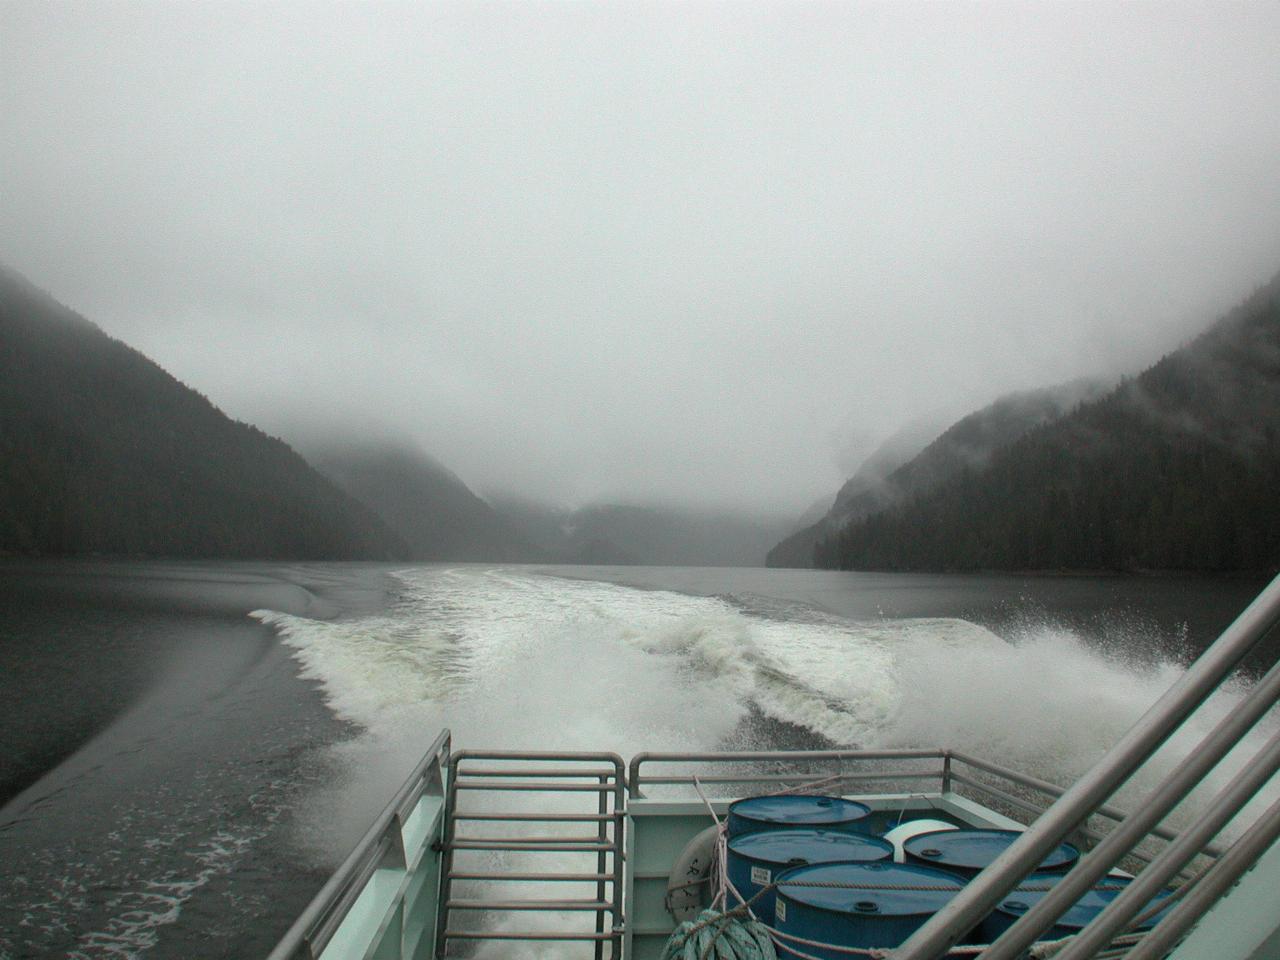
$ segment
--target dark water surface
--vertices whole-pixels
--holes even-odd
[[[283,834],[303,789],[326,772],[312,760],[316,750],[345,734],[270,629],[245,615],[261,605],[318,616],[382,602],[382,576],[359,568],[320,571],[272,565],[74,564],[9,564],[0,569],[0,722],[5,748],[0,777],[6,802],[0,813],[0,949],[1,957],[238,957],[264,954],[325,877],[325,869],[298,857]]]
[[[371,624],[398,596],[394,568],[356,564],[10,563],[0,566],[0,827],[0,957],[253,957],[265,954],[334,866],[332,850],[323,857],[298,839],[297,826],[314,794],[336,776],[330,749],[360,732],[337,718],[273,629],[247,614],[262,608],[318,625],[332,621]],[[537,568],[550,575],[728,599],[753,617],[784,624],[814,612],[854,620],[950,617],[975,622],[1016,643],[1021,631],[1073,630],[1089,644],[1124,656],[1184,661],[1210,641],[1256,593],[1261,583],[1188,579],[959,577],[723,569],[613,568]],[[355,814],[367,822],[380,804],[371,796]],[[383,676],[386,697],[407,696]],[[349,690],[361,691],[360,673],[350,673]],[[384,628],[403,635],[407,624],[396,620]],[[610,615],[627,617],[629,599]],[[436,731],[421,731],[423,747]]]

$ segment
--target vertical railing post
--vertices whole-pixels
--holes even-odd
[[[951,792],[952,784],[952,758],[950,748],[943,750],[943,762],[941,772],[940,792],[944,795]]]
[[[447,904],[451,894],[451,878],[454,856],[453,844],[455,829],[454,813],[456,809],[459,776],[458,763],[451,754],[446,757],[442,766],[442,772],[447,785],[445,792],[441,866],[436,922],[435,957],[439,960],[445,956],[446,928],[449,913]]]
[[[624,881],[623,873],[626,856],[625,841],[625,824],[627,787],[626,768],[619,758],[615,763],[614,806],[613,812],[614,820],[613,901],[613,940],[614,960],[621,960],[623,931],[625,926],[623,885]]]
[[[608,810],[609,800],[607,793],[602,790],[597,795],[598,802],[597,812],[602,819],[598,822],[598,837],[602,846],[607,842],[608,823],[603,818]],[[607,863],[607,852],[602,849],[597,854],[597,874],[603,876]],[[605,893],[606,881],[598,879],[596,884],[597,888],[597,903],[605,903]],[[602,911],[596,911],[596,933],[602,934],[604,929],[604,915]],[[594,946],[595,960],[603,960],[603,940],[597,939]],[[602,774],[596,779],[603,788],[607,783],[607,775]]]

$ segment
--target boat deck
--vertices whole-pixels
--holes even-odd
[[[638,755],[627,769],[614,754],[451,752],[447,733],[442,735],[360,846],[365,852],[344,865],[295,928],[307,933],[283,942],[271,959],[320,958],[327,960],[423,960],[468,954],[467,943],[544,943],[542,955],[640,959],[659,957],[676,923],[665,902],[674,865],[688,844],[726,811],[733,798],[798,788],[837,794],[865,803],[872,811],[862,827],[879,834],[905,820],[926,817],[965,826],[1020,830],[1065,791],[980,759],[942,750],[790,752]],[[1216,907],[1172,957],[1176,960],[1276,960],[1280,955],[1280,852],[1278,847],[1260,861],[1250,876]],[[1105,806],[1068,838],[1085,848],[1095,844],[1126,817]],[[1124,864],[1139,871],[1177,840],[1177,834],[1158,827]],[[1223,853],[1209,846],[1181,874],[1185,880]],[[1223,931],[1238,948],[1223,948]],[[1213,952],[1203,950],[1206,936],[1214,941]]]
[[[269,956],[271,960],[424,960],[469,954],[476,944],[498,944],[503,957],[520,944],[542,956],[656,958],[676,922],[665,904],[668,880],[684,849],[738,797],[804,789],[858,799],[872,807],[872,828],[917,814],[974,826],[1027,827],[1009,847],[891,951],[892,960],[939,960],[980,923],[1060,842],[1071,841],[1084,851],[1077,864],[981,952],[981,960],[1019,960],[1087,890],[1119,868],[1137,875],[1104,910],[1056,949],[1055,960],[1280,960],[1280,800],[1269,785],[1280,767],[1280,733],[1272,718],[1262,746],[1174,832],[1166,825],[1170,815],[1280,704],[1280,663],[1240,694],[1130,812],[1114,808],[1112,797],[1237,669],[1243,660],[1280,620],[1280,582],[1278,577],[1088,773],[1066,789],[950,749],[638,754],[627,764],[614,753],[453,752],[448,730],[441,734],[357,847]],[[1134,919],[1171,886],[1170,906],[1150,929],[1133,934]],[[1270,790],[1261,814],[1241,816],[1247,805]]]

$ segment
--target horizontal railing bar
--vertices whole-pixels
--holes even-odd
[[[965,784],[1031,814],[1040,815],[1043,809],[1010,794],[992,785],[976,780],[953,770],[952,777],[953,781]],[[1075,831],[1093,841],[1100,842],[1109,835],[1082,824]],[[1133,847],[1126,855],[1145,863],[1150,863],[1153,857]],[[1149,832],[1148,836],[1156,836],[1164,840],[1176,840],[1178,835],[1162,828],[1158,834],[1154,830]],[[1201,854],[1213,857],[1219,856],[1220,849],[1213,845],[1206,845]]]
[[[977,789],[992,797],[995,797],[1027,813],[1037,816],[1043,813],[1044,807],[1014,796],[996,787],[953,770],[952,775],[952,782],[966,785]]]
[[[446,846],[456,850],[528,851],[537,852],[609,852],[618,850],[617,844],[608,843],[565,843],[525,844],[517,842],[470,842],[463,840],[454,840]]]
[[[1028,802],[1008,794],[1000,789],[973,779],[957,772],[953,772],[953,780],[973,787],[989,795],[1029,813],[1039,815],[1043,810]],[[1105,839],[1106,835],[1082,824],[1075,832],[1095,842]],[[1127,855],[1143,863],[1150,863],[1153,857],[1139,850],[1133,849]]]
[[[1063,788],[1056,784],[1012,769],[993,762],[957,751],[953,751],[951,755],[953,763],[958,762],[981,769],[1015,783],[1051,794],[1056,797],[1061,795]]]
[[[509,843],[530,844],[552,843],[575,844],[599,844],[604,838],[597,834],[586,836],[526,835],[505,837],[466,835],[455,835],[454,840],[455,845],[459,842]]]
[[[629,791],[634,796],[640,796],[642,783],[649,782],[641,774],[641,766],[646,763],[744,763],[776,761],[795,763],[812,763],[822,761],[854,762],[864,760],[923,759],[947,759],[947,751],[935,749],[867,750],[695,752],[689,753],[657,752],[642,752],[632,757],[628,770]]]
[[[612,778],[618,776],[618,770],[613,768],[587,769],[554,768],[550,769],[530,768],[511,768],[505,769],[487,768],[485,769],[457,769],[456,774],[457,778],[468,777],[512,777],[516,776],[593,778],[606,777]]]
[[[464,760],[535,761],[556,761],[563,762],[586,761],[606,762],[619,767],[625,766],[621,757],[616,753],[604,751],[516,751],[463,749],[452,753],[451,765]]]
[[[512,931],[479,931],[446,930],[443,936],[447,939],[488,940],[537,940],[560,941],[606,941],[620,938],[624,931],[620,926],[612,931],[596,932]]]
[[[973,779],[954,771],[952,777],[953,781],[971,786],[987,794],[1031,814],[1038,815],[1044,810],[1028,802],[1008,794],[992,786]],[[1094,842],[1098,842],[1104,839],[1105,835],[1089,827],[1083,825],[1078,827],[1076,832]],[[1129,852],[1129,856],[1143,863],[1150,863],[1152,857],[1136,849]]]
[[[533,882],[556,881],[579,882],[611,882],[615,879],[612,874],[598,873],[539,873],[535,872],[521,873],[452,872],[448,878],[458,880],[489,881],[526,881]],[[663,873],[664,878],[668,875]]]
[[[972,766],[1019,784],[1049,794],[1056,799],[1064,793],[1065,789],[1052,783],[1020,773],[982,759],[959,753],[952,753],[953,760]],[[1121,822],[1129,817],[1129,813],[1107,805],[1100,805],[1092,813],[1117,822]],[[1176,840],[1178,836],[1176,832],[1158,825],[1147,831],[1149,835],[1171,842]],[[1221,847],[1214,845],[1207,845],[1203,852],[1210,856],[1218,856],[1222,853]]]
[[[518,821],[541,822],[605,822],[617,820],[626,815],[621,811],[608,814],[542,814],[507,812],[501,813],[454,813],[453,819],[459,821]]]
[[[764,760],[781,760],[797,762],[819,760],[850,760],[926,758],[943,759],[948,752],[939,748],[904,748],[877,750],[776,751],[734,751],[681,753],[677,752],[641,752],[632,758],[631,764],[662,762],[748,762]]]
[[[703,784],[715,783],[786,782],[806,783],[813,782],[830,782],[833,776],[802,776],[782,774],[748,774],[738,776],[727,775],[711,776],[696,775],[697,782]],[[839,775],[840,779],[848,781],[888,781],[904,779],[938,779],[942,773],[938,769],[928,771],[910,771],[875,773],[852,773]],[[695,775],[680,776],[646,777],[642,783],[654,785],[694,784]]]
[[[553,791],[606,793],[614,793],[617,789],[616,785],[523,782],[511,783],[477,783],[459,780],[455,785],[456,790],[495,790],[532,792]]]
[[[587,911],[599,913],[609,911],[613,905],[607,901],[565,899],[561,900],[502,900],[496,901],[463,899],[446,901],[446,907],[450,909],[485,911],[541,911],[556,912]]]

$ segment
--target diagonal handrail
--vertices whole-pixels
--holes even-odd
[[[1160,960],[1198,920],[1280,837],[1280,800],[1277,800],[1223,855],[1196,886],[1130,953],[1129,960]]]
[[[1152,901],[1166,882],[1187,862],[1195,857],[1205,842],[1218,834],[1280,767],[1280,733],[1276,733],[1254,761],[1243,768],[1178,840],[1170,845],[1117,897],[1101,913],[1092,924],[1059,953],[1060,960],[1084,960],[1100,950]]]
[[[946,953],[960,938],[982,920],[1018,882],[1030,874],[1045,855],[1081,824],[1126,782],[1232,673],[1255,646],[1280,620],[1280,577],[1275,578],[1171,688],[1144,715],[1095,766],[1061,796],[1035,823],[982,873],[890,955],[895,960],[935,960]],[[1020,955],[1053,921],[1044,919],[1047,908],[1034,921],[1029,912],[984,953],[984,960],[1009,960]]]

